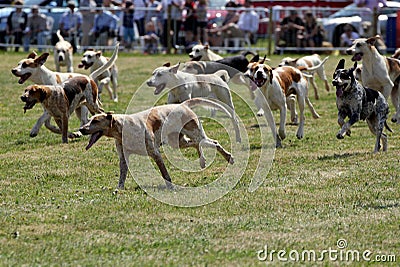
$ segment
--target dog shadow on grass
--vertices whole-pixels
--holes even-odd
[[[369,209],[374,209],[378,210],[394,208],[398,208],[400,205],[399,203],[392,203],[388,204],[378,204],[374,205],[374,204],[367,205],[363,205],[362,208]]]
[[[321,160],[330,160],[341,159],[355,157],[360,155],[364,155],[368,153],[362,152],[352,152],[350,153],[348,152],[340,154],[336,153],[332,154],[334,155],[328,155],[320,156],[316,159]]]

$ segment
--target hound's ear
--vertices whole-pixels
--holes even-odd
[[[177,63],[177,64],[171,67],[170,72],[174,73],[175,75],[177,73],[180,65],[180,62]]]
[[[42,65],[46,62],[49,55],[49,53],[45,52],[47,53],[44,53],[35,59],[35,63],[39,63],[37,64]]]
[[[162,65],[165,67],[170,67],[171,66],[170,62],[166,62],[166,63]]]
[[[209,45],[205,45],[204,48],[205,50],[209,49]]]
[[[266,59],[266,54],[264,57],[260,62],[260,64],[264,64],[264,63]]]
[[[273,69],[271,69],[273,68],[269,69],[269,72],[270,84],[272,84],[273,76]]]
[[[102,54],[102,51],[97,51],[95,55],[96,57],[100,58]]]
[[[40,92],[40,99],[39,99],[41,103],[46,99],[47,96],[48,98],[48,95],[45,89],[43,88],[45,87],[41,87],[44,85],[37,85],[39,86],[35,89]]]
[[[114,126],[113,125],[113,120],[114,122],[113,116],[113,112],[107,112],[106,119],[110,121],[109,122],[110,127]]]
[[[29,59],[34,59],[37,55],[38,54],[34,51],[33,51],[26,57]]]
[[[259,55],[258,54],[254,56],[253,57],[249,62],[250,63],[258,62],[259,60]]]
[[[340,69],[344,69],[345,67],[345,59],[341,59],[338,64],[335,70],[336,71]]]
[[[374,45],[378,38],[379,40],[380,38],[379,34],[378,36],[377,34],[376,36],[368,38],[366,42],[366,43],[370,45]]]
[[[353,67],[352,66],[352,70],[353,72],[356,68],[357,70],[357,61],[355,61]]]

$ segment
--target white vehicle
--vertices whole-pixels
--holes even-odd
[[[350,24],[354,27],[352,28],[361,35],[372,35],[372,30],[365,32],[363,26],[367,26],[369,21],[372,16],[372,12],[366,8],[359,8],[354,4],[350,4],[344,8],[334,13],[326,18],[321,18],[320,21],[324,28],[327,41],[332,43],[333,47],[338,47],[340,44],[340,36],[343,32],[343,26],[346,24]],[[393,1],[387,1],[387,7],[382,7],[381,3],[380,15],[378,17],[378,34],[382,35],[385,41],[386,33],[387,22],[389,16],[396,16],[396,12],[400,9],[400,3]],[[363,25],[362,21],[367,21],[367,22]]]

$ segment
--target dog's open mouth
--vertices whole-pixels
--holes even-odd
[[[85,70],[90,68],[93,64],[94,63],[87,63],[81,62],[78,66],[78,68],[84,68]]]
[[[346,83],[340,85],[336,85],[336,96],[338,97],[342,97],[343,95],[344,89],[347,88],[348,84]]]
[[[198,56],[196,57],[192,57],[191,61],[200,61],[202,56]]]
[[[157,85],[155,89],[154,94],[157,95],[160,93],[161,93],[161,92],[166,86],[166,85],[164,82],[163,84]]]
[[[27,73],[25,74],[19,75],[15,75],[14,73],[14,75],[20,78],[18,81],[19,84],[23,84],[24,82],[30,78],[31,74],[32,73]]]
[[[26,112],[26,110],[31,109],[35,106],[36,102],[37,101],[23,101],[25,102],[25,106],[23,107],[24,111],[25,114]]]
[[[363,56],[363,53],[359,52],[361,53],[358,53],[354,54],[354,55],[351,60],[354,61],[361,61]]]
[[[257,88],[252,88],[256,86],[258,88],[262,87],[265,84],[266,80],[267,79],[261,78],[257,78],[249,76],[248,76],[252,82],[251,84],[250,82],[250,86],[253,91]]]
[[[261,87],[265,84],[266,80],[267,79],[261,78],[254,78],[252,79],[256,86],[260,88]]]
[[[86,146],[86,150],[90,149],[98,140],[102,137],[103,133],[102,131],[98,131],[98,132],[93,133],[90,138],[88,145]]]

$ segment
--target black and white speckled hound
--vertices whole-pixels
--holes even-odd
[[[387,151],[387,135],[383,131],[384,125],[391,133],[392,131],[386,122],[389,111],[389,107],[387,101],[381,93],[375,90],[363,86],[354,78],[354,71],[357,66],[357,61],[351,69],[344,69],[345,64],[345,60],[341,59],[337,66],[334,74],[332,83],[336,88],[336,102],[338,110],[338,122],[341,128],[337,135],[337,139],[343,139],[345,134],[350,136],[350,127],[359,120],[366,120],[370,130],[376,137],[376,142],[374,152],[378,152],[380,148],[380,140],[382,140],[383,146],[383,151]],[[345,122],[345,117],[349,117],[349,121]]]

